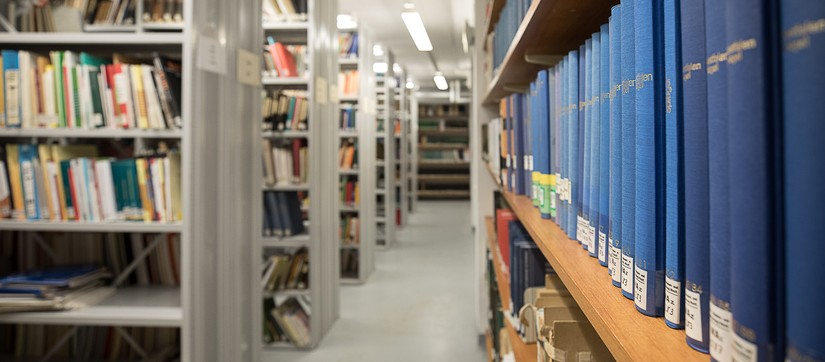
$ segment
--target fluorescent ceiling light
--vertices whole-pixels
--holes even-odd
[[[446,90],[448,89],[448,85],[446,79],[442,74],[443,73],[437,72],[433,78],[433,79],[436,85],[439,90]]]
[[[409,10],[402,12],[402,18],[416,46],[419,51],[432,51],[433,47],[422,20],[418,12]]]
[[[376,73],[382,74],[387,72],[388,70],[388,64],[384,62],[378,62],[373,64],[373,71]]]
[[[373,48],[373,55],[377,57],[383,56],[384,54],[384,50],[382,46],[380,45],[374,45]]]
[[[407,89],[413,89],[415,86],[414,81],[413,83],[412,79],[407,79],[407,80],[405,85]]]
[[[337,28],[343,30],[356,29],[358,25],[352,16],[347,14],[341,14],[337,16]]]

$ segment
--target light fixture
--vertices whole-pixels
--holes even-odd
[[[411,78],[408,78],[405,85],[407,89],[412,89],[416,86]]]
[[[337,28],[341,30],[347,30],[356,29],[358,25],[352,16],[347,14],[338,14],[337,17]]]
[[[393,66],[393,72],[397,74],[399,74],[403,72],[403,70],[399,64],[398,63],[394,63]]]
[[[380,57],[384,55],[384,50],[382,46],[380,45],[374,45],[373,48],[373,55],[377,57]]]
[[[401,15],[406,27],[419,51],[432,51],[433,47],[422,20],[418,12],[414,10],[414,6],[410,3],[406,3],[404,6],[405,9]]]
[[[446,90],[448,89],[448,85],[446,79],[441,72],[437,72],[433,78],[434,81],[436,85],[439,90]]]
[[[378,62],[373,64],[373,69],[374,73],[381,74],[385,74],[388,70],[388,64],[384,62]]]

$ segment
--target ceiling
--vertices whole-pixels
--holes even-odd
[[[339,13],[352,15],[361,26],[369,30],[374,43],[383,45],[395,55],[397,63],[404,67],[415,82],[423,87],[433,86],[432,77],[435,70],[427,54],[418,51],[401,18],[401,14],[405,2],[412,2],[421,16],[433,46],[433,55],[440,70],[448,78],[468,75],[471,67],[470,56],[463,53],[461,36],[465,21],[473,25],[473,0],[339,0]]]

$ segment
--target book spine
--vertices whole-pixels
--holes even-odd
[[[548,70],[539,71],[538,90],[539,116],[541,145],[539,149],[541,161],[539,173],[539,199],[540,211],[542,219],[551,219],[555,217],[555,206],[554,201],[555,197],[552,161],[554,155],[553,144],[553,138],[555,116],[553,116],[554,108],[553,100],[555,96],[554,87],[555,81],[554,75],[555,69],[551,68]]]
[[[635,202],[636,180],[635,155],[636,138],[635,75],[635,0],[624,0],[621,2],[622,10],[622,56],[622,156],[622,257],[621,278],[622,294],[629,299],[633,299],[633,276],[635,248]]]
[[[820,248],[819,236],[825,235],[825,220],[820,206],[825,204],[825,195],[822,191],[821,181],[825,175],[825,166],[818,157],[810,157],[820,153],[822,140],[825,135],[825,123],[821,122],[821,115],[825,113],[825,105],[815,92],[809,91],[825,84],[825,74],[820,70],[825,50],[825,34],[820,30],[825,22],[825,3],[802,0],[782,0],[781,5],[781,22],[783,38],[782,51],[784,143],[785,259],[793,262],[786,263],[785,282],[785,304],[787,346],[785,358],[790,361],[802,361],[825,360],[825,347],[821,342],[821,327],[825,322],[825,312],[821,309],[825,302],[825,278],[813,271],[818,270],[822,261],[822,252],[811,252]]]
[[[530,121],[530,133],[539,137],[538,130],[538,118],[536,113],[538,109],[537,102],[538,98],[536,84],[539,79],[535,79],[530,85],[528,100],[528,109]],[[530,195],[531,200],[534,207],[540,207],[538,197],[537,186],[538,188],[539,176],[538,171],[534,169],[535,170],[530,170],[529,185],[531,190]],[[537,149],[541,139],[533,139],[530,145],[531,150],[537,165],[540,164],[539,153]]]
[[[608,266],[607,238],[609,227],[610,165],[610,103],[610,47],[609,24],[602,24],[600,31],[600,71],[599,87],[600,91],[599,98],[599,153],[598,196],[599,200],[597,245],[599,263],[603,266]]]
[[[589,157],[587,146],[585,140],[589,141],[586,134],[587,126],[587,116],[589,115],[585,110],[585,102],[590,85],[589,78],[591,64],[587,61],[590,59],[588,50],[592,45],[587,43],[591,40],[589,38],[580,48],[580,53],[582,57],[579,63],[578,74],[578,84],[579,82],[577,107],[578,113],[578,119],[576,173],[576,182],[577,186],[575,197],[577,208],[577,227],[576,236],[577,240],[586,251],[587,249],[587,244],[584,239],[587,222],[586,217],[587,213],[585,209],[585,190],[588,190],[586,174],[585,161]]]
[[[665,155],[666,159],[665,174],[665,199],[666,209],[665,232],[665,322],[670,328],[683,328],[684,301],[683,297],[684,273],[684,203],[683,138],[681,56],[681,39],[679,6],[681,0],[664,0],[665,91]]]
[[[550,208],[551,218],[558,223],[559,212],[559,206],[560,162],[560,125],[561,105],[560,101],[561,97],[561,74],[560,70],[562,62],[553,69],[549,100],[551,104],[550,114],[552,119],[550,134],[551,160],[550,170],[551,204]]]
[[[730,259],[728,197],[727,94],[726,38],[725,25],[725,3],[712,1],[705,4],[705,26],[706,50],[708,143],[709,211],[709,267],[710,271],[709,346],[711,357],[714,361],[726,361],[731,359]]]
[[[568,73],[570,58],[568,54],[562,61],[560,68],[560,77],[559,81],[560,85],[559,104],[559,129],[557,137],[557,141],[559,145],[559,172],[557,189],[559,201],[557,205],[557,222],[565,233],[568,233],[568,208],[566,192],[567,179],[568,143],[568,104],[569,80]]]
[[[774,101],[772,93],[777,85],[772,78],[772,51],[774,16],[777,12],[771,10],[772,0],[754,1],[731,0],[727,2],[725,22],[727,43],[728,145],[730,225],[730,250],[737,254],[730,262],[731,309],[733,314],[733,342],[732,355],[734,360],[771,361],[776,359],[776,315],[774,295],[778,287],[775,278],[777,270],[774,256],[780,250],[781,240],[777,234],[778,212],[772,197],[777,194],[775,178],[779,169],[776,149],[778,141],[773,140],[779,133],[776,126],[779,120],[774,114]]]
[[[571,239],[575,239],[577,230],[578,205],[575,201],[579,185],[577,175],[578,131],[579,115],[577,109],[579,89],[579,57],[580,51],[571,51],[568,66],[568,88],[567,103],[569,107],[567,121],[567,147],[568,145],[567,160],[568,177],[567,186],[568,209],[567,218],[567,231],[568,235]]]
[[[657,0],[637,0],[635,4],[635,61],[636,77],[635,81],[636,93],[635,97],[636,113],[636,184],[635,247],[634,292],[636,309],[647,316],[662,316],[664,304],[664,242],[665,238],[664,207],[664,124],[665,120],[664,107],[664,48],[663,9],[662,2]]]
[[[689,346],[703,353],[708,353],[709,339],[709,324],[708,320],[710,283],[709,276],[709,245],[708,146],[707,98],[705,62],[706,54],[705,49],[704,0],[681,0],[682,66],[684,118],[684,183],[685,195],[684,199],[685,221],[685,276],[684,295],[686,340]]]
[[[622,83],[621,64],[621,36],[622,32],[621,21],[622,5],[616,5],[611,10],[611,15],[609,24],[610,30],[609,36],[610,40],[610,173],[610,202],[608,240],[609,247],[608,264],[608,272],[611,276],[612,284],[617,287],[621,287],[621,249],[622,183],[622,98],[621,87]]]
[[[592,41],[593,47],[592,54],[593,58],[591,62],[592,66],[590,105],[590,174],[590,187],[589,191],[590,197],[590,205],[588,239],[589,244],[588,247],[590,256],[597,258],[599,254],[598,243],[599,212],[600,206],[599,202],[600,160],[600,106],[601,58],[601,34],[597,32],[592,34]]]

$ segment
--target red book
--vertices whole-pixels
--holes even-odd
[[[496,209],[496,223],[497,239],[503,261],[509,269],[510,263],[510,255],[509,244],[510,246],[509,237],[510,239],[509,230],[509,222],[511,221],[518,220],[516,215],[511,210],[501,209]]]
[[[274,51],[276,62],[276,67],[279,67],[278,71],[279,71],[281,77],[297,77],[297,70],[294,59],[282,43],[277,42],[271,45],[270,52],[272,52],[274,46]],[[278,65],[280,62],[280,66]]]

